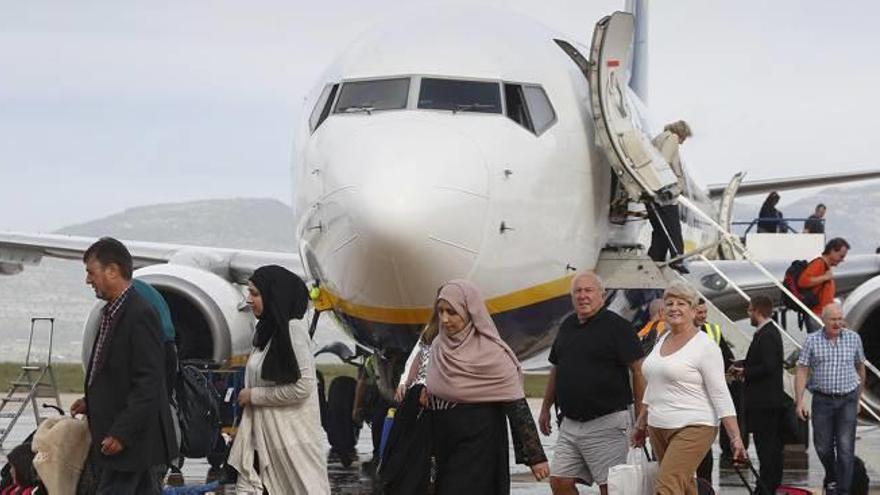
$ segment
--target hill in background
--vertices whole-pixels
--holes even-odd
[[[295,249],[295,229],[292,210],[286,203],[273,199],[239,199],[210,200],[152,205],[131,208],[117,214],[60,229],[56,233],[72,235],[96,237],[108,235],[122,239],[273,251],[290,251]]]
[[[133,208],[106,217],[60,229],[55,233],[94,237],[109,235],[123,239],[260,250],[287,251],[294,249],[295,241],[292,209],[287,205],[274,199],[228,199],[152,205]],[[0,323],[0,355],[3,361],[23,361],[27,343],[30,318],[34,316],[52,316],[56,318],[54,357],[65,362],[79,360],[82,324],[95,301],[94,293],[85,283],[85,274],[81,262],[44,258],[38,266],[26,266],[24,272],[15,276],[0,276]]]
[[[852,253],[873,253],[880,243],[880,187],[875,181],[866,185],[826,188],[790,203],[785,202],[786,191],[781,192],[782,204],[779,208],[787,218],[805,218],[812,214],[817,203],[822,203],[827,206],[826,221],[826,238],[843,237],[852,245]],[[745,201],[737,201],[734,211],[734,219],[748,221],[757,217],[763,197],[754,196]],[[803,222],[793,222],[792,227],[799,232],[803,229]]]

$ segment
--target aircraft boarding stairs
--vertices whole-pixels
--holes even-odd
[[[29,404],[31,405],[37,425],[44,419],[37,404],[37,398],[53,398],[60,411],[61,402],[51,361],[52,349],[54,337],[54,318],[36,317],[31,319],[31,326],[27,352],[24,364],[17,378],[11,382],[5,396],[0,397],[0,448]],[[34,355],[35,330],[37,323],[48,322],[48,350],[46,355],[45,362],[38,363]]]
[[[614,200],[662,204],[678,203],[680,207],[690,209],[697,218],[717,231],[719,240],[669,261],[698,260],[708,265],[742,297],[743,308],[749,301],[748,295],[720,270],[704,253],[719,249],[729,258],[738,257],[748,262],[786,295],[794,299],[778,280],[758,262],[737,237],[689,200],[686,194],[687,184],[682,170],[673,167],[654,145],[640,111],[628,92],[621,89],[629,85],[635,35],[635,20],[631,13],[616,12],[599,20],[594,29],[589,58],[585,58],[574,46],[562,40],[555,40],[561,49],[570,56],[588,82],[590,93],[589,103],[595,128],[595,143],[611,168],[615,178]],[[611,289],[635,289],[664,288],[674,280],[685,281],[699,290],[696,284],[669,268],[668,262],[659,266],[638,249],[624,250],[602,252],[596,269]],[[722,325],[724,334],[737,358],[744,358],[751,340],[751,331],[742,330],[705,297],[708,302],[709,320]],[[733,199],[743,174],[736,174],[719,208],[719,216],[729,219]],[[781,328],[786,356],[800,349],[802,336],[797,337]],[[863,410],[876,421],[880,422],[877,410],[862,399]],[[879,379],[880,371],[868,361],[865,367]],[[788,374],[787,392],[793,396],[793,374]],[[813,313],[797,301],[803,311],[815,319]]]
[[[703,253],[717,250],[722,243],[734,250],[787,296],[795,299],[791,293],[765,268],[748,251],[737,236],[726,230],[686,198],[679,196],[680,206],[688,208],[720,233],[719,241],[696,249],[664,263],[658,263],[648,258],[641,247],[606,248],[601,254],[596,271],[603,279],[608,289],[663,289],[675,281],[684,282],[702,294],[699,285],[670,267],[671,263],[683,260],[698,260],[710,268],[740,295],[744,308],[751,298],[725,274],[717,265]],[[738,325],[708,299],[704,296],[708,310],[707,321],[721,325],[723,334],[737,359],[744,359],[752,337],[753,329]],[[801,348],[803,336],[791,333],[773,320],[783,338],[783,349],[790,372],[785,374],[786,393],[794,400],[794,359]],[[880,413],[873,405],[862,399],[863,413],[880,424]],[[880,371],[871,362],[866,362],[867,371],[880,379]],[[818,319],[810,310],[797,301],[803,311],[812,317]]]

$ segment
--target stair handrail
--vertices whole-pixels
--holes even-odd
[[[718,231],[722,238],[718,242],[726,240],[754,267],[778,288],[806,314],[820,324],[825,324],[818,316],[799,299],[793,294],[762,265],[741,242],[739,238],[725,229],[695,204],[684,196],[679,196],[678,201],[697,215]],[[719,270],[715,264],[706,258],[699,249],[685,254],[681,258],[699,256],[748,302],[750,298],[730,279]],[[860,404],[867,411],[880,423],[880,416],[866,400],[860,397]],[[866,368],[872,372],[880,380],[880,370],[865,357],[864,363]],[[783,330],[774,322],[781,334],[787,335],[790,339],[794,340],[788,332]],[[802,345],[795,340],[795,345],[802,350]]]

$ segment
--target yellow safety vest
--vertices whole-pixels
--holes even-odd
[[[721,341],[722,335],[721,326],[717,324],[707,323],[702,324],[702,330],[719,346]]]

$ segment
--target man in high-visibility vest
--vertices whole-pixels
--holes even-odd
[[[650,353],[657,341],[667,330],[664,319],[663,310],[664,303],[662,298],[657,298],[650,302],[648,308],[650,319],[637,333],[645,355]]]
[[[708,335],[720,348],[724,362],[725,370],[730,370],[734,363],[735,358],[729,345],[723,336],[721,325],[707,321],[708,311],[706,301],[700,297],[696,310],[694,321],[695,326]],[[697,473],[699,477],[711,482],[711,476],[713,465],[712,451],[710,450],[698,468]],[[742,418],[741,410],[741,382],[733,381],[728,385],[738,418]],[[721,458],[721,464],[729,463],[732,457],[729,440],[725,431],[720,431],[720,442],[722,451]],[[743,438],[744,444],[748,449],[748,438]]]

